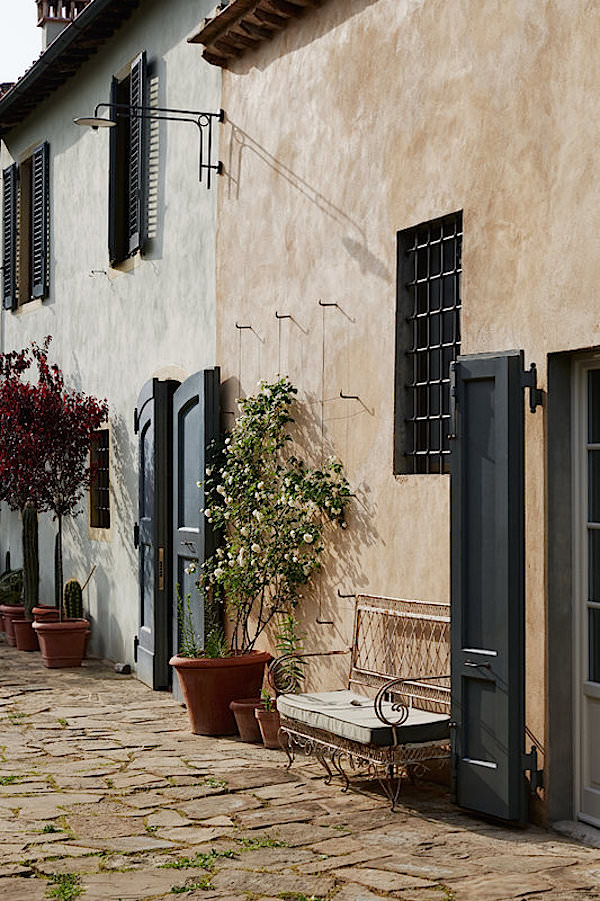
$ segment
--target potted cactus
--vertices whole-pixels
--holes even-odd
[[[24,506],[22,514],[23,570],[23,601],[22,614],[12,616],[12,623],[17,649],[24,651],[33,651],[40,650],[36,634],[32,628],[33,610],[39,600],[39,562],[38,539],[38,514],[34,503],[29,499]]]
[[[38,636],[44,665],[50,668],[79,667],[85,656],[90,629],[88,620],[83,617],[82,586],[76,579],[69,579],[64,587],[62,618],[58,621],[38,621],[33,625]]]

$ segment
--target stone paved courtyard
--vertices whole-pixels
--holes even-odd
[[[211,739],[188,734],[186,712],[166,693],[153,693],[132,677],[119,676],[99,662],[87,661],[81,670],[45,670],[38,654],[26,654],[0,644],[0,830],[1,836],[0,897],[17,901],[82,898],[86,901],[140,901],[177,898],[246,901],[262,899],[361,901],[394,898],[409,901],[501,901],[505,899],[600,899],[600,851],[534,827],[522,830],[499,827],[465,815],[452,806],[443,787],[423,783],[404,789],[398,811],[391,813],[384,798],[372,791],[341,793],[337,785],[325,786],[315,765],[302,761],[288,774],[283,753],[229,739]]]

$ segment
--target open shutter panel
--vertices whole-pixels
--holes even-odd
[[[143,221],[144,217],[145,193],[144,189],[145,175],[145,120],[132,109],[130,120],[129,162],[128,220],[129,240],[128,248],[130,255],[143,247],[144,235]],[[130,86],[130,103],[132,107],[142,107],[146,105],[146,56],[144,51],[136,59],[131,67]]]
[[[117,235],[117,221],[116,221],[118,205],[117,190],[118,142],[118,127],[108,129],[110,133],[109,140],[109,198],[108,221],[108,236],[109,261],[112,266],[119,259]],[[117,96],[118,82],[114,77],[112,80],[110,97],[111,105],[115,105],[118,101]],[[111,115],[116,118],[116,113],[111,107]]]
[[[3,208],[2,231],[3,253],[3,283],[2,294],[4,309],[16,309],[17,301],[16,271],[17,239],[17,194],[18,174],[17,165],[14,164],[3,170]]]
[[[41,299],[47,295],[48,282],[49,216],[49,144],[45,142],[34,150],[32,164],[32,296]]]

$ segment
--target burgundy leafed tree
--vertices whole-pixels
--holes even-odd
[[[29,500],[36,504],[36,509],[52,511],[58,523],[58,542],[57,595],[62,598],[62,526],[64,517],[77,515],[79,502],[95,474],[89,458],[91,436],[107,418],[108,402],[65,387],[63,374],[58,365],[49,363],[47,353],[52,338],[47,337],[41,346],[33,342],[29,348],[0,356],[0,498],[6,500],[13,509],[23,509],[24,503]],[[37,382],[24,380],[34,365],[37,369]]]

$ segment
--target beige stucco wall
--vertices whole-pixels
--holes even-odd
[[[358,496],[349,515],[350,529],[335,545],[335,559],[303,610],[311,644],[342,646],[351,635],[351,602],[338,599],[336,590],[438,600],[449,600],[449,484],[448,477],[392,475],[397,231],[458,209],[464,210],[462,353],[523,348],[526,364],[537,362],[540,385],[546,386],[546,354],[600,344],[598,304],[600,209],[598,193],[600,7],[584,0],[356,0],[331,0],[236,62],[223,76],[223,105],[229,115],[222,150],[227,170],[220,194],[217,257],[217,353],[227,385],[226,409],[235,410],[234,397],[253,391],[257,380],[286,372],[297,385],[312,422],[311,446],[319,457],[322,413],[324,446],[338,455]],[[527,725],[542,743],[545,735],[545,475],[544,410],[526,414],[527,592]],[[360,396],[360,401],[339,399],[339,391]],[[277,323],[275,311],[295,317]],[[236,331],[235,321],[254,330]],[[319,299],[339,307],[319,308]],[[318,616],[336,625],[318,625]]]
[[[25,123],[6,137],[1,159],[2,168],[44,139],[50,142],[50,297],[42,303],[33,301],[17,313],[2,311],[2,350],[21,347],[50,333],[53,337],[51,355],[63,368],[67,384],[109,400],[111,433],[111,531],[100,541],[88,534],[88,503],[85,497],[81,516],[65,525],[65,577],[86,578],[93,564],[97,567],[83,601],[93,622],[92,652],[110,659],[133,662],[133,636],[138,632],[138,565],[132,530],[138,515],[137,437],[133,433],[133,412],[141,386],[152,377],[182,379],[201,368],[215,366],[215,263],[216,193],[198,183],[198,131],[193,124],[160,123],[152,141],[150,241],[145,255],[117,272],[108,267],[108,130],[81,129],[71,122],[75,116],[91,115],[96,103],[109,99],[111,78],[125,67],[141,49],[147,52],[151,96],[156,105],[193,109],[219,110],[221,73],[203,62],[185,38],[210,9],[210,2],[171,2],[167,13],[161,0],[148,0],[77,74],[33,113]],[[55,527],[47,514],[40,521],[41,599],[53,602],[53,538]],[[21,546],[18,516],[3,509],[0,531],[0,553],[11,550],[13,565],[20,560]]]

